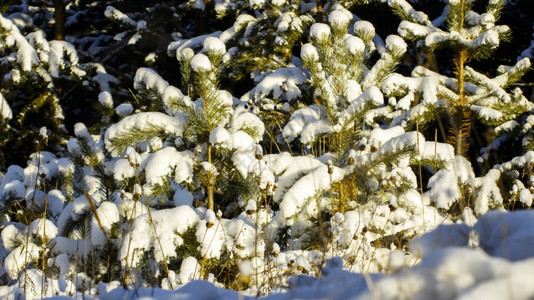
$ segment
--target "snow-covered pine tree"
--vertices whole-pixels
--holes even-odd
[[[277,188],[272,198],[280,207],[271,224],[274,238],[283,249],[314,248],[329,252],[335,243],[343,245],[339,254],[344,256],[350,266],[363,269],[376,249],[389,245],[388,239],[394,239],[401,244],[415,234],[435,225],[434,221],[440,218],[435,208],[429,206],[430,202],[416,190],[419,185],[417,177],[409,165],[417,161],[442,162],[436,169],[451,163],[454,156],[452,147],[443,143],[427,142],[419,132],[407,132],[400,126],[388,126],[388,121],[396,115],[391,103],[385,104],[381,89],[388,76],[393,73],[408,45],[399,36],[389,36],[382,45],[371,23],[364,21],[355,21],[353,34],[349,34],[347,28],[352,21],[354,15],[340,6],[335,6],[329,17],[329,24],[316,23],[310,28],[311,42],[302,46],[301,57],[309,73],[309,82],[317,104],[293,111],[290,121],[283,128],[279,142],[301,143],[303,151],[307,151],[309,155],[294,157],[286,153],[269,155],[265,157],[278,179]],[[284,90],[285,81],[277,81],[266,76],[251,94],[270,86],[270,90]],[[344,221],[348,219],[344,235],[325,238],[325,233]],[[299,73],[279,70],[275,73],[280,78],[295,78]],[[381,235],[382,226],[395,229],[394,236],[385,237]],[[364,211],[370,213],[362,219],[355,218],[354,213]],[[282,240],[285,230],[292,233],[291,240]],[[346,238],[350,231],[356,242],[351,242]],[[353,221],[359,224],[357,228],[348,229],[351,225]],[[361,247],[362,251],[352,251],[353,247]],[[287,90],[282,95],[290,95]]]
[[[238,79],[250,74],[255,77],[266,72],[270,73],[281,67],[286,67],[292,64],[294,50],[301,40],[304,33],[313,20],[312,6],[307,6],[300,2],[288,1],[272,1],[268,3],[258,1],[257,3],[251,2],[246,5],[248,9],[242,9],[237,15],[231,38],[228,45],[236,63],[232,74]],[[215,9],[220,14],[228,14],[233,8],[235,13],[240,10],[233,7],[232,3],[226,2],[216,4]],[[252,14],[245,14],[251,9],[258,13]],[[254,45],[263,45],[258,48]]]
[[[499,46],[501,40],[508,38],[509,28],[504,25],[496,25],[505,1],[488,1],[484,14],[480,14],[472,10],[474,6],[474,1],[449,1],[442,15],[432,22],[425,13],[415,10],[406,0],[393,0],[388,2],[403,20],[397,30],[404,38],[417,41],[417,46],[438,53],[438,59],[449,52],[439,52],[441,48],[451,49],[453,54],[452,78],[446,69],[430,70],[422,66],[415,67],[410,78],[396,74],[390,77],[384,85],[384,90],[392,94],[398,114],[391,124],[412,128],[419,126],[427,129],[430,124],[440,128],[441,140],[448,140],[455,148],[455,154],[475,158],[484,176],[475,173],[471,160],[457,157],[444,169],[438,171],[429,179],[427,195],[437,208],[447,212],[454,218],[462,218],[465,222],[491,209],[514,206],[510,196],[530,184],[524,176],[513,176],[516,171],[502,171],[497,167],[491,170],[490,163],[503,162],[502,158],[510,159],[521,152],[519,148],[505,155],[496,155],[507,140],[523,140],[522,144],[527,146],[530,135],[527,131],[534,106],[524,97],[521,88],[511,88],[530,69],[530,61],[525,57],[512,66],[499,66],[496,76],[492,77],[475,70],[467,63],[486,58]],[[484,137],[477,130],[486,127],[493,137]],[[466,150],[477,140],[477,152],[473,155]],[[525,191],[522,203],[528,203]],[[517,186],[513,191],[511,181]],[[453,183],[444,187],[443,182]],[[474,139],[468,138],[474,132]]]
[[[2,152],[0,160],[6,159],[15,164],[23,162],[34,149],[28,146],[38,138],[40,128],[46,126],[50,132],[48,149],[55,152],[64,150],[68,128],[74,118],[82,117],[87,120],[91,116],[82,110],[88,102],[86,97],[97,94],[99,90],[110,90],[110,82],[115,82],[116,78],[109,76],[101,65],[92,63],[82,64],[74,45],[66,41],[48,40],[44,31],[35,27],[32,17],[38,18],[39,14],[29,16],[27,11],[28,7],[21,6],[12,6],[9,17],[0,16],[0,29],[2,37],[0,44],[1,68],[3,72],[1,92],[3,100],[2,146],[13,150]],[[5,169],[4,162],[0,162]]]
[[[468,65],[469,62],[488,58],[499,45],[502,40],[508,40],[509,28],[505,25],[496,25],[506,1],[493,0],[489,1],[484,12],[480,14],[472,10],[474,2],[467,0],[449,1],[446,7],[445,22],[441,22],[444,28],[435,26],[423,12],[414,10],[410,4],[403,0],[392,0],[387,2],[403,20],[399,26],[398,31],[404,38],[417,41],[418,46],[427,48],[433,51],[443,48],[451,49],[453,53],[453,62],[454,78],[439,74],[422,67],[415,68],[411,76],[418,78],[405,81],[393,77],[390,81],[393,85],[391,90],[404,91],[404,97],[398,101],[398,106],[405,106],[406,113],[395,121],[399,123],[403,121],[426,123],[444,113],[451,128],[447,139],[455,148],[455,154],[467,155],[472,127],[472,114],[481,122],[496,129],[499,135],[500,125],[513,120],[520,120],[524,114],[532,109],[532,105],[523,95],[521,89],[506,90],[514,83],[530,68],[530,61],[526,59],[519,60],[514,66],[502,66],[497,70],[499,75],[492,78],[476,71]],[[409,107],[408,103],[414,103],[413,107]],[[418,104],[416,98],[421,98]],[[442,131],[442,135],[448,134]]]
[[[182,67],[182,78],[191,80],[184,80],[184,92],[168,83],[152,70],[144,68],[139,69],[136,75],[134,87],[143,95],[151,94],[162,102],[165,112],[141,112],[126,117],[108,129],[105,136],[106,146],[113,156],[121,156],[129,146],[135,146],[142,153],[147,151],[153,153],[146,156],[146,166],[142,163],[145,173],[155,169],[157,176],[146,174],[148,189],[156,188],[156,182],[151,184],[150,180],[164,180],[174,172],[174,183],[182,186],[168,185],[179,192],[187,186],[192,193],[199,188],[205,189],[205,201],[210,210],[215,208],[215,194],[220,192],[229,197],[226,204],[236,200],[232,191],[238,190],[250,173],[257,174],[264,168],[256,158],[257,144],[263,137],[263,124],[258,118],[241,107],[232,107],[234,99],[230,93],[219,89],[219,75],[226,50],[225,46],[218,38],[209,37],[204,40],[202,53],[195,54],[191,48],[184,48],[179,56]],[[190,193],[187,200],[180,199],[176,201],[193,201]],[[156,163],[165,163],[158,167]],[[267,186],[265,180],[261,186]],[[168,155],[175,155],[172,159]]]
[[[368,126],[372,128],[379,125],[372,114],[366,115],[371,109],[381,107],[384,103],[384,97],[379,87],[384,79],[394,71],[406,49],[407,45],[400,37],[392,35],[388,37],[380,58],[372,65],[371,56],[376,49],[373,39],[375,35],[374,27],[367,21],[357,21],[354,25],[355,35],[349,35],[347,27],[352,20],[352,13],[340,7],[330,13],[330,26],[322,23],[315,23],[309,31],[314,45],[306,44],[302,46],[301,57],[310,74],[310,82],[315,92],[314,97],[320,106],[316,107],[318,119],[314,122],[308,122],[297,130],[292,130],[292,123],[298,123],[297,111],[292,117],[295,121],[287,124],[282,135],[291,142],[300,134],[300,141],[304,144],[315,143],[321,135],[327,137],[328,150],[341,159],[346,153],[362,137],[361,130]]]

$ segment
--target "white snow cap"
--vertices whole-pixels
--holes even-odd
[[[329,14],[329,23],[333,26],[347,26],[348,24],[352,19],[353,17],[351,12],[341,7],[339,7],[339,8],[333,11]]]
[[[113,106],[113,101],[112,97],[110,93],[106,91],[104,91],[99,94],[98,99],[100,103],[103,107],[110,108],[114,107]]]
[[[351,35],[348,35],[344,40],[344,49],[348,52],[353,55],[356,55],[363,52],[365,49],[365,45],[363,41],[359,38]]]
[[[321,23],[316,23],[311,26],[310,31],[310,35],[313,39],[317,40],[323,38],[328,38],[330,35],[330,28],[327,24]]]
[[[131,104],[127,103],[123,103],[121,104],[115,108],[115,110],[118,116],[122,117],[127,116],[132,114],[134,110],[134,108]]]
[[[1,93],[0,94],[0,116],[5,119],[11,119],[12,117],[12,111],[10,107],[5,99]]]
[[[314,61],[320,60],[319,59],[319,58],[317,50],[312,44],[308,43],[305,43],[301,48],[301,55],[300,55],[302,59],[310,59]]]
[[[134,80],[134,88],[137,90],[146,88],[147,89],[152,89],[157,91],[161,95],[164,93],[165,89],[169,86],[168,82],[161,77],[157,72],[149,68],[139,68],[136,73]]]
[[[194,71],[199,72],[207,71],[211,71],[212,67],[212,65],[209,59],[206,55],[202,54],[196,54],[191,60],[191,66]]]
[[[359,35],[369,35],[374,36],[375,34],[375,29],[371,22],[361,20],[363,21],[359,21],[355,22],[354,27],[354,31]]]
[[[193,50],[191,48],[187,47],[187,48],[177,50],[177,57],[179,61],[186,61],[191,60],[194,55],[195,55]]]
[[[178,276],[178,278],[181,284],[185,284],[192,280],[198,279],[200,276],[200,270],[202,269],[200,265],[194,257],[190,256],[183,260],[180,268],[180,272]]]
[[[386,39],[386,46],[387,50],[391,52],[396,51],[400,51],[405,52],[407,48],[407,45],[405,41],[400,36],[394,35],[389,35]]]
[[[203,48],[205,52],[210,53],[222,54],[226,53],[226,47],[225,45],[219,38],[210,36],[205,39],[203,44]]]
[[[34,235],[41,237],[41,238],[46,237],[47,240],[50,240],[56,237],[58,233],[58,229],[55,225],[54,223],[47,219],[44,219],[40,218],[33,221],[30,226],[30,232]]]
[[[156,127],[167,133],[177,136],[181,136],[183,132],[184,128],[183,120],[171,117],[165,114],[157,112],[147,112],[136,114],[126,117],[106,130],[105,137],[105,141],[106,147],[111,151],[113,156],[120,156],[119,149],[115,147],[112,142],[114,138],[116,138],[129,132],[136,129],[141,130],[145,130],[148,128],[152,128]]]
[[[232,146],[232,141],[230,133],[223,127],[216,127],[210,134],[209,140],[210,144],[214,145],[218,145],[222,147],[223,148],[231,148]]]
[[[114,223],[118,222],[120,218],[119,211],[117,207],[114,203],[105,201],[97,208],[96,213],[93,217],[91,221],[91,241],[93,245],[102,245],[106,242],[107,236]]]

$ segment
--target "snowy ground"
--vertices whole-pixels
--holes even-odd
[[[482,216],[473,228],[462,224],[444,225],[412,242],[413,250],[422,256],[422,261],[413,267],[407,266],[403,254],[397,255],[393,254],[390,258],[393,274],[358,274],[342,270],[340,260],[332,258],[324,270],[321,279],[302,276],[293,277],[289,282],[289,288],[286,292],[267,296],[262,299],[404,299],[532,299],[534,295],[534,271],[534,242],[534,212],[526,211],[507,213],[494,211]],[[194,281],[174,292],[146,290],[125,291],[121,287],[101,296],[101,299],[133,298],[212,299],[232,299],[241,298],[242,294],[217,288],[206,282]]]
[[[532,299],[534,295],[534,271],[534,229],[534,211],[523,211],[510,213],[493,211],[481,217],[473,227],[462,224],[441,225],[436,229],[414,240],[412,244],[412,251],[422,258],[417,262],[407,262],[401,251],[390,254],[390,274],[353,273],[342,269],[342,261],[339,257],[329,260],[320,278],[301,275],[291,278],[286,287],[281,292],[259,297],[263,299],[278,300],[289,299]],[[116,283],[102,284],[89,295],[78,294],[75,298],[110,299],[179,299],[183,300],[224,299],[257,299],[254,291],[239,292],[222,289],[209,282],[196,280],[177,288],[173,291],[160,289],[141,288],[125,290]],[[1,297],[11,298],[23,295],[23,291],[13,287],[1,287],[0,292]],[[54,299],[68,299],[69,297],[59,296]]]

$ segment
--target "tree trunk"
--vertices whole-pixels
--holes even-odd
[[[64,40],[65,38],[65,12],[66,6],[71,2],[69,1],[57,0],[53,0],[54,5],[54,9],[55,31],[55,39],[58,40]]]
[[[455,149],[455,154],[465,156],[468,150],[469,146],[468,138],[470,137],[471,121],[471,113],[464,90],[465,88],[465,65],[468,59],[468,50],[464,48],[460,49],[455,60],[455,71],[457,76],[458,88],[458,93],[459,97],[457,102],[453,104],[451,114],[453,122],[453,136],[451,140],[449,140]]]
[[[209,177],[210,175],[209,182],[207,188],[208,208],[209,209],[213,211],[214,211],[214,192],[216,179],[211,177],[213,176],[210,172]],[[211,165],[211,144],[208,144],[208,161]]]

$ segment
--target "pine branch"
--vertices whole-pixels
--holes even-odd
[[[156,137],[162,138],[163,139],[167,137],[168,133],[166,129],[156,125],[152,124],[147,124],[144,128],[133,127],[127,132],[123,132],[122,134],[112,138],[108,140],[110,147],[107,148],[110,152],[118,154],[122,153],[130,146],[136,145],[141,142],[148,141]]]

